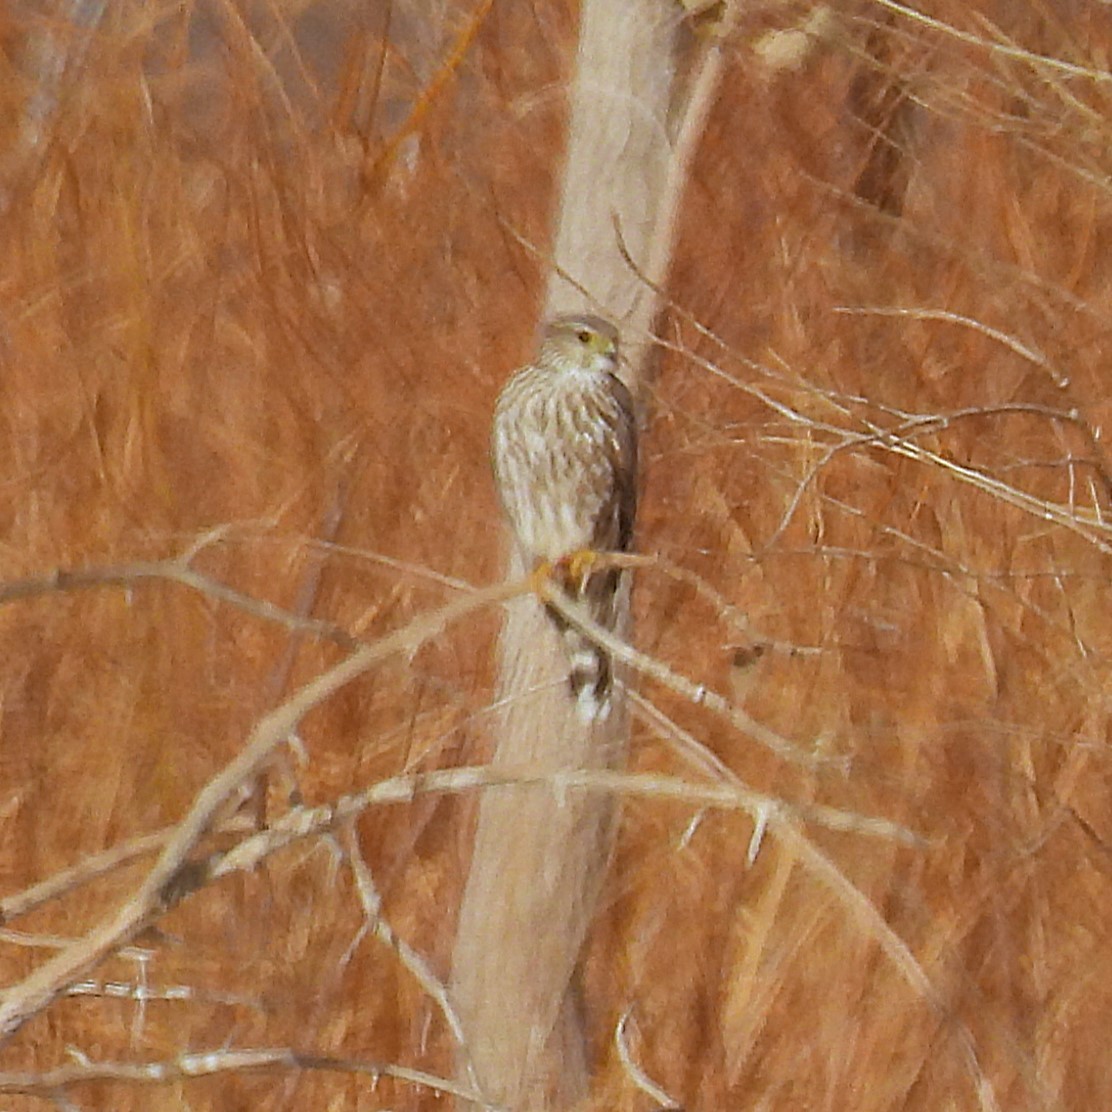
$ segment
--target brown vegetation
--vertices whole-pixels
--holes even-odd
[[[638,680],[632,770],[670,778],[594,784],[626,795],[619,846],[585,958],[583,1007],[597,1059],[590,1108],[648,1108],[631,1063],[687,1109],[1102,1108],[1112,1099],[1102,1036],[1109,1007],[1108,577],[1111,570],[1104,347],[1110,316],[1108,153],[1110,14],[1099,5],[935,4],[922,19],[898,4],[859,2],[827,16],[784,4],[743,11],[686,198],[646,421],[635,646],[712,694],[698,701],[662,672]],[[0,337],[4,552],[0,721],[4,984],[15,985],[119,908],[151,869],[152,850],[20,916],[12,895],[97,853],[177,824],[266,714],[338,661],[452,602],[470,608],[449,625],[413,631],[304,718],[297,755],[269,767],[265,816],[280,829],[292,777],[309,806],[410,774],[481,763],[487,740],[496,597],[472,592],[499,579],[498,519],[485,459],[490,403],[506,372],[527,354],[541,297],[575,18],[570,3],[346,5],[110,6],[92,32],[24,12],[0,25],[3,238]],[[451,1076],[454,1039],[436,992],[447,976],[477,778],[394,784],[347,821],[251,862],[210,877],[261,807],[223,805],[191,872],[158,889],[130,944],[19,1025],[0,1058],[5,1108],[45,1106],[29,1072],[160,1062],[186,1075],[202,1069],[187,1053],[269,1049],[270,1061],[209,1060],[210,1077],[82,1080],[65,1091],[83,1108],[418,1108],[443,1101],[410,1076],[369,1077],[372,1066]],[[799,764],[769,753],[714,694],[816,758]],[[781,801],[758,847],[750,788]],[[288,611],[281,621],[216,594],[217,582]],[[28,108],[56,56],[69,59],[35,119]],[[57,569],[119,568],[94,583],[41,579]],[[692,41],[717,33],[713,6],[690,26]],[[777,36],[806,25],[794,52]]]

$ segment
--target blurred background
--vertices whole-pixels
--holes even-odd
[[[808,846],[767,835],[752,862],[753,817],[650,795],[626,799],[616,855],[584,963],[583,1010],[592,1046],[592,1109],[650,1109],[614,1041],[623,1014],[628,1054],[685,1109],[1097,1109],[1112,1103],[1104,1052],[1112,997],[1109,722],[1109,392],[1111,13],[1099,2],[848,2],[747,4],[725,35],[722,4],[667,7],[687,57],[716,40],[727,66],[693,164],[646,402],[639,551],[660,559],[636,571],[636,646],[783,735],[849,763],[802,772],[663,685],[639,678],[632,767],[706,781],[684,753],[697,741],[744,783],[800,807],[823,803],[862,816],[849,831],[807,826]],[[220,0],[186,3],[9,3],[0,18],[0,511],[4,581],[174,557],[211,533],[193,566],[239,591],[372,639],[501,576],[500,524],[485,447],[493,398],[509,372],[531,355],[559,174],[577,15],[572,0]],[[340,649],[173,583],[126,577],[120,586],[9,597],[0,611],[0,872],[5,897],[99,852],[177,821],[262,715],[343,655]],[[440,1008],[361,906],[352,858],[318,837],[193,895],[0,1049],[0,1071],[44,1071],[64,1063],[177,1061],[186,1052],[266,1046],[451,1075],[454,1041]],[[487,750],[496,608],[487,607],[340,691],[307,719],[288,772],[310,804],[406,771],[480,762]],[[426,795],[361,816],[356,838],[392,932],[446,982],[474,799]],[[5,1098],[7,1108],[432,1109],[444,1103],[429,1086],[338,1068],[237,1071],[149,1086],[117,1079]],[[119,904],[150,865],[147,857],[108,872],[4,926],[0,970],[12,984]],[[868,827],[872,816],[914,832],[911,845]],[[287,788],[276,773],[261,807],[282,809]]]

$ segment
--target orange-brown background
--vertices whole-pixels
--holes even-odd
[[[972,1109],[986,1077],[1002,1108],[1100,1109],[1112,1101],[1105,1046],[1110,993],[1109,655],[1105,344],[1110,316],[1109,83],[1099,76],[1112,36],[1100,4],[938,3],[926,23],[866,1],[838,6],[796,68],[772,68],[767,35],[807,20],[807,7],[766,4],[745,10],[684,201],[661,363],[647,395],[640,549],[698,574],[751,618],[746,634],[664,569],[638,571],[637,645],[788,735],[852,757],[851,772],[803,775],[651,683],[640,688],[755,788],[898,821],[924,839],[916,849],[850,832],[813,839],[908,945],[938,996],[912,988],[847,901],[771,837],[747,865],[752,821],[655,799],[631,800],[584,973],[599,1108],[646,1108],[612,1050],[616,1019],[633,1008],[632,1046],[645,1071],[689,1109]],[[4,578],[171,555],[220,526],[196,565],[240,589],[374,637],[456,593],[425,571],[485,585],[500,574],[497,512],[485,461],[489,406],[507,371],[528,355],[542,284],[575,29],[570,3],[318,4],[111,5],[89,41],[66,19],[14,8],[0,27],[4,227],[0,252],[0,511]],[[0,609],[0,875],[8,893],[111,844],[176,821],[198,789],[238,750],[253,720],[339,652],[289,634],[178,586],[144,582],[131,589],[56,594]],[[148,1004],[80,996],[58,1002],[4,1048],[0,1069],[49,1067],[74,1046],[96,1060],[147,1060],[223,1046],[282,1046],[450,1073],[450,1040],[435,1008],[386,946],[365,937],[349,871],[327,843],[314,843],[185,902],[148,939],[150,985],[188,987],[190,999]],[[496,613],[484,613],[348,688],[305,723],[301,790],[313,802],[399,771],[473,761],[483,754]],[[366,815],[358,829],[393,926],[445,978],[466,859],[466,806],[425,797]],[[438,1100],[415,1086],[310,1072],[73,1090],[85,1108],[432,1108]],[[126,894],[137,869],[95,884],[14,927],[72,937]],[[46,45],[72,59],[38,136],[25,125]],[[643,721],[634,733],[634,766],[693,774]],[[1,941],[4,979],[26,974],[45,952]],[[730,662],[754,637],[776,643],[746,672]],[[102,979],[135,983],[139,965],[121,957],[100,970]],[[867,434],[896,429],[924,460]]]

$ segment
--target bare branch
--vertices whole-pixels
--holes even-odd
[[[250,1072],[281,1072],[310,1070],[365,1075],[375,1079],[389,1077],[474,1103],[493,1112],[503,1112],[498,1106],[487,1103],[475,1093],[449,1080],[418,1070],[391,1064],[340,1058],[283,1048],[218,1049],[185,1054],[173,1059],[142,1062],[94,1062],[86,1059],[50,1070],[0,1073],[0,1095],[50,1096],[69,1087],[92,1082],[119,1081],[140,1084],[164,1085],[202,1077]]]
[[[539,588],[542,598],[574,626],[615,657],[636,671],[648,676],[695,705],[704,707],[782,758],[806,767],[827,767],[845,771],[848,766],[845,758],[822,756],[813,746],[790,741],[756,720],[717,693],[688,679],[658,660],[638,651],[591,620],[585,608],[572,601],[552,582],[543,582]]]
[[[250,871],[269,856],[297,842],[332,832],[373,806],[410,802],[421,794],[457,794],[515,786],[544,786],[557,795],[578,791],[671,800],[705,808],[754,814],[773,812],[802,823],[922,847],[924,840],[905,828],[888,821],[818,805],[795,805],[747,788],[727,769],[711,783],[698,784],[664,774],[634,773],[598,769],[540,770],[534,767],[466,766],[390,778],[324,805],[292,808],[266,830],[246,837],[212,865],[207,879],[214,880],[237,871]]]
[[[305,714],[379,662],[395,655],[414,651],[449,624],[482,607],[520,593],[528,584],[509,583],[484,590],[413,619],[403,628],[359,649],[295,693],[291,698],[261,718],[250,733],[242,752],[199,792],[190,811],[178,825],[147,877],[128,900],[79,940],[7,990],[0,999],[0,1033],[10,1035],[73,982],[130,939],[206,877],[208,865],[201,868],[189,858],[223,806],[258,773],[276,747],[290,737]]]
[[[1051,364],[1045,356],[1023,344],[1013,336],[966,316],[948,311],[922,308],[861,306],[834,306],[834,312],[850,315],[862,315],[905,318],[917,320],[945,322],[958,324],[980,333],[999,343],[1047,372],[1059,388],[1069,387],[1070,379]]]
[[[653,1081],[639,1064],[634,1061],[628,1044],[627,1027],[632,1013],[628,1009],[620,1017],[615,1027],[614,1040],[618,1055],[626,1074],[635,1086],[651,1098],[665,1110],[679,1109],[679,1103]]]
[[[966,1024],[953,1014],[943,995],[934,985],[904,940],[895,932],[872,902],[850,881],[829,856],[812,843],[793,817],[789,817],[781,805],[763,806],[755,817],[762,830],[765,826],[782,841],[786,849],[800,860],[803,866],[832,891],[866,934],[873,938],[900,973],[937,1015],[950,1025],[966,1059],[967,1066],[976,1083],[980,1106],[984,1112],[996,1112],[998,1106],[993,1088],[981,1065],[972,1034]],[[700,768],[714,768],[730,786],[745,791],[738,777],[700,743],[658,712],[668,725],[667,736],[680,755]]]
[[[7,924],[41,906],[161,848],[173,833],[175,827],[167,827],[157,831],[143,835],[84,858],[68,869],[63,869],[31,887],[0,900],[0,924]],[[232,817],[213,832],[235,834],[254,828],[249,819],[242,817]]]
[[[345,630],[331,622],[308,619],[263,600],[238,592],[215,579],[191,568],[183,556],[165,560],[76,570],[59,569],[49,575],[8,582],[0,585],[0,605],[56,593],[111,587],[131,589],[143,582],[152,580],[178,583],[207,596],[235,607],[260,619],[337,643],[345,648],[352,648],[359,643]]]
[[[396,933],[383,914],[382,900],[369,867],[364,859],[354,828],[349,826],[344,837],[344,849],[356,883],[356,888],[366,923],[373,934],[398,956],[399,960],[435,1004],[446,1022],[456,1042],[472,1087],[478,1093],[480,1086],[467,1051],[467,1043],[461,1022],[449,998],[446,986],[434,973],[425,959]]]
[[[919,23],[967,45],[973,45],[994,54],[1019,60],[1028,64],[1035,70],[1053,71],[1070,76],[1084,78],[1098,84],[1103,84],[1112,78],[1108,71],[1081,66],[1004,43],[991,41],[958,28],[893,0],[873,0],[880,6],[892,12]]]

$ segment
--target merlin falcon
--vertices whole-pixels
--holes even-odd
[[[536,361],[517,371],[502,389],[495,407],[492,435],[492,462],[498,494],[526,568],[548,570],[572,599],[585,607],[593,621],[612,632],[619,622],[623,594],[620,569],[590,570],[590,555],[602,552],[627,552],[631,547],[637,496],[637,427],[632,396],[617,374],[619,335],[613,324],[594,315],[565,315],[548,322]],[[605,718],[610,708],[613,672],[610,656],[552,608],[547,612],[562,635],[569,660],[569,687],[581,720],[589,723]]]

